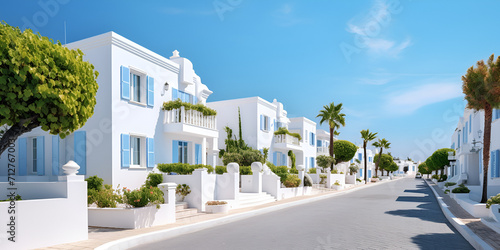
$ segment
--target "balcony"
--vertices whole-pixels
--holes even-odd
[[[298,150],[302,151],[302,149],[300,145],[300,141],[295,137],[285,134],[274,135],[274,143],[275,143],[274,147],[277,148],[291,150]]]
[[[211,137],[213,138],[218,137],[218,132],[216,128],[216,116],[206,116],[202,113],[198,111],[194,110],[185,110],[185,107],[182,107],[178,109],[166,110],[164,112],[164,118],[163,122],[164,126],[164,132],[168,133],[183,134],[195,136]]]

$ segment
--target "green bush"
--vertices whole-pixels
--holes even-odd
[[[157,187],[152,186],[148,187],[144,186],[138,189],[131,191],[129,189],[125,189],[123,193],[124,195],[124,202],[129,205],[133,207],[144,207],[148,205],[153,205],[154,203],[158,209],[160,204],[164,203],[163,192]]]
[[[181,99],[177,99],[172,101],[164,102],[163,106],[163,110],[167,110],[178,109],[182,106],[184,106],[186,111],[187,110],[191,110],[190,109],[198,111],[202,113],[206,116],[214,116],[218,113],[215,110],[211,109],[200,103],[196,104],[186,103],[188,102],[182,102]]]
[[[358,178],[355,180],[358,182],[362,182],[362,180]]]
[[[263,157],[262,153],[258,150],[250,149],[245,150],[241,151],[241,154],[243,158],[243,160],[240,165],[247,166],[251,166],[252,163],[257,162],[262,162],[264,158]]]
[[[439,179],[439,175],[435,174],[430,177],[433,179],[437,179],[438,180]]]
[[[163,174],[157,173],[149,173],[147,179],[145,183],[145,186],[148,187],[153,186],[151,187],[156,187],[163,182]]]
[[[291,168],[290,168],[289,172],[292,174],[298,174],[298,169],[297,169],[293,167]]]
[[[338,180],[337,179],[333,185],[340,186],[340,184]]]
[[[13,198],[15,199],[12,200],[18,201],[18,200],[22,200],[21,196],[18,194]],[[0,200],[0,202],[5,202],[10,201],[13,199],[9,198],[8,199],[2,200]]]
[[[454,182],[447,182],[443,185],[446,187],[448,187],[456,185],[456,183]]]
[[[309,174],[316,174],[317,172],[317,168],[310,168],[308,171]]]
[[[348,141],[344,140],[336,140],[338,141],[334,141],[333,146],[335,158],[336,163],[340,163],[349,161],[353,158],[356,153],[357,149],[356,145]]]
[[[299,186],[301,182],[300,177],[299,179],[297,175],[289,175],[283,183],[284,186],[288,188],[294,187],[298,187]]]
[[[317,166],[324,168],[328,168],[331,167],[331,163],[334,162],[334,158],[330,156],[324,155],[319,155],[321,156],[317,156],[316,160]]]
[[[240,175],[252,175],[253,173],[251,169],[251,166],[241,166],[239,167]]]
[[[453,189],[452,192],[453,193],[469,193],[470,191],[464,184],[460,184],[459,187]]]
[[[200,164],[193,165],[185,163],[171,163],[169,164],[158,164],[158,168],[161,172],[169,174],[172,173],[176,173],[180,175],[190,175],[195,169],[202,168],[207,168],[208,173],[210,173],[214,172],[213,166]]]
[[[338,174],[338,170],[336,169],[334,169],[330,172],[333,174]]]
[[[302,139],[299,133],[295,133],[289,132],[287,128],[283,127],[281,127],[273,133],[275,134],[273,135],[282,135],[286,134],[296,138],[300,141],[302,140]]]
[[[181,201],[184,201],[185,197],[191,193],[191,191],[189,185],[185,184],[178,184],[176,188],[176,195],[182,196],[181,197]]]
[[[447,194],[451,191],[448,189],[447,189],[443,192],[446,194]]]
[[[104,189],[97,191],[97,193],[94,198],[96,203],[97,207],[102,208],[116,208],[117,203],[119,203],[123,202],[123,200],[121,196],[113,189],[111,185],[104,185]]]
[[[273,165],[274,166],[270,166],[271,171],[276,174],[276,175],[280,177],[280,182],[283,183],[287,179],[290,174],[287,167],[285,166],[279,166],[277,167]]]
[[[216,174],[222,175],[221,174],[227,173],[227,169],[226,166],[216,166],[215,170]]]
[[[227,166],[230,163],[234,162],[240,164],[238,165],[242,165],[243,159],[244,159],[241,153],[235,153],[237,152],[232,153],[226,152],[223,156],[223,164]]]
[[[359,168],[360,167],[356,166],[353,162],[353,165],[352,163],[350,167],[349,165],[349,171],[351,175],[352,175],[358,172]]]
[[[487,200],[486,204],[486,208],[490,209],[491,205],[496,204],[500,204],[500,193],[495,196],[491,196],[490,199]]]
[[[313,185],[313,181],[311,177],[310,176],[306,174],[304,177],[304,186],[311,186]]]
[[[320,179],[320,184],[324,184],[327,178],[327,175],[325,174],[320,174],[320,176],[319,176],[321,180]]]
[[[90,190],[90,189],[97,190],[97,191],[102,190],[103,184],[103,179],[98,177],[97,175],[89,177],[88,178],[84,180],[87,181],[87,189]]]
[[[446,174],[442,174],[439,179],[438,182],[443,182],[447,180],[447,175]]]

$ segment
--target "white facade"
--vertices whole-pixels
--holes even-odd
[[[212,93],[196,74],[190,61],[179,56],[177,50],[169,60],[113,32],[103,34],[68,44],[68,48],[81,50],[85,53],[84,60],[91,62],[99,73],[97,80],[99,86],[94,114],[83,127],[64,139],[51,135],[38,128],[29,133],[24,134],[16,142],[19,163],[17,173],[21,179],[32,180],[49,180],[61,174],[61,165],[72,159],[80,165],[80,173],[89,176],[96,175],[104,179],[105,183],[135,188],[144,183],[148,173],[159,163],[168,163],[177,162],[181,159],[190,163],[215,164],[218,133],[216,129],[215,117],[205,117],[194,112],[162,111],[163,103],[178,98],[190,103],[205,103],[208,96]],[[7,175],[5,168],[1,168],[1,175]],[[1,157],[1,165],[5,163],[6,157]]]
[[[356,175],[358,177],[356,178],[364,179],[365,172],[364,167],[364,151],[363,147],[358,147],[355,156],[351,159],[350,163],[356,163],[355,159],[361,160],[361,164],[358,165],[359,169]],[[376,150],[375,153],[370,149],[366,149],[367,161],[367,173],[368,173],[367,177],[370,178],[376,175],[375,172],[375,165],[373,161],[374,159],[374,155],[376,154]]]
[[[316,141],[317,149],[317,156],[322,155],[329,155],[330,135],[330,133],[326,131],[321,129],[317,129],[317,143]],[[335,136],[333,139],[334,141],[338,140]]]
[[[476,111],[465,108],[464,116],[460,118],[456,128],[452,136],[451,147],[456,150],[455,157],[456,161],[448,170],[448,181],[460,183],[464,182],[468,185],[473,185],[482,186],[483,180],[483,164],[484,118],[484,111]],[[495,195],[500,192],[500,110],[494,109],[491,126],[490,160],[488,174],[488,196]],[[480,195],[482,194],[471,194],[471,197]],[[479,188],[472,190],[482,190]]]
[[[405,174],[413,176],[418,172],[418,164],[412,161],[406,160],[395,160],[395,161],[398,166],[399,167],[397,171],[394,171],[395,174]]]
[[[217,128],[220,132],[219,143],[219,148],[224,148],[226,136],[227,136],[223,129],[227,126],[233,130],[233,135],[238,136],[239,130],[238,107],[240,110],[242,125],[242,133],[244,141],[252,148],[260,150],[264,148],[269,148],[268,160],[277,166],[285,165],[290,166],[288,151],[292,150],[296,156],[296,164],[306,166],[307,159],[307,166],[315,163],[315,144],[316,124],[305,118],[297,118],[292,121],[287,118],[287,112],[283,108],[283,104],[274,99],[272,103],[258,97],[245,98],[228,100],[207,103],[207,106],[218,111],[217,122]],[[278,130],[279,127],[284,127],[293,133],[299,133],[303,137],[301,142],[297,138],[287,135],[274,135],[274,131]],[[312,135],[313,140],[310,139]],[[307,137],[307,144],[305,141]]]

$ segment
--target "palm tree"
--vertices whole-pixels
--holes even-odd
[[[345,114],[341,113],[342,109],[342,103],[335,105],[333,102],[328,105],[325,105],[323,110],[321,110],[317,117],[321,117],[320,124],[327,122],[329,126],[330,138],[329,153],[332,158],[334,156],[333,141],[334,135],[336,131],[334,130],[340,128],[340,126],[345,126]],[[334,162],[332,162],[331,166],[332,170]]]
[[[380,148],[379,156],[377,161],[375,165],[375,173],[378,173],[378,169],[380,162],[380,161],[382,157],[382,152],[384,148],[389,150],[391,142],[390,144],[384,137],[384,139],[380,139],[376,142],[375,142],[371,145],[377,148]],[[383,175],[383,168],[382,170],[382,177]]]
[[[368,176],[367,167],[367,161],[366,150],[367,144],[368,142],[373,140],[377,138],[376,137],[377,133],[370,133],[369,129],[365,130],[363,130],[360,132],[363,140],[364,158],[364,175],[365,183],[367,183],[367,174]]]
[[[467,71],[466,75],[462,76],[463,86],[463,92],[467,101],[467,108],[477,110],[484,110],[485,116],[484,128],[483,155],[483,186],[481,203],[486,203],[488,198],[487,195],[488,172],[490,156],[491,130],[492,114],[493,108],[500,108],[500,57],[497,57],[497,61],[494,61],[494,53],[489,58],[486,66],[483,60],[477,62],[477,67],[471,66]]]

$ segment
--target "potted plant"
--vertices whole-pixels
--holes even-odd
[[[339,182],[337,179],[334,184],[333,183],[331,188],[335,190],[341,190],[342,188],[342,187]]]
[[[325,184],[327,177],[327,175],[325,174],[321,174],[319,175],[320,179],[321,179],[319,184]]]
[[[459,199],[459,197],[468,197],[468,193],[470,193],[470,189],[467,188],[464,184],[460,184],[459,186],[451,190],[452,194],[451,197],[455,199]]]
[[[206,212],[214,214],[219,213],[225,214],[228,213],[229,209],[229,206],[227,202],[225,201],[208,201],[206,204]]]
[[[178,201],[183,202],[186,196],[190,194],[191,192],[189,185],[185,184],[178,184],[176,188],[176,194],[178,198]]]
[[[490,210],[490,217],[492,217],[495,221],[500,222],[500,194],[498,194],[495,196],[489,197],[491,198],[487,200],[486,207],[487,208]]]
[[[374,176],[371,178],[371,182],[375,182],[379,181],[379,177],[378,176]]]

